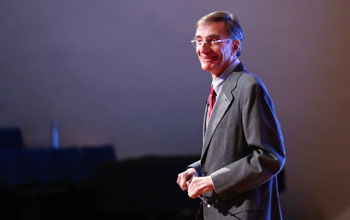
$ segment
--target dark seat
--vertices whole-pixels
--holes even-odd
[[[1,128],[0,131],[0,148],[5,148],[9,147],[14,148],[23,148],[24,145],[22,136],[20,128],[14,127],[10,127],[12,128]]]
[[[116,161],[116,158],[114,152],[113,146],[98,146],[94,147],[85,147],[81,149],[84,161],[84,165],[83,169],[84,169],[86,174],[91,178],[95,178],[98,168],[103,164],[107,162],[112,162]]]
[[[11,185],[15,184],[20,181],[20,180],[17,169],[16,163],[15,150],[11,148],[0,148],[0,182],[5,185]]]
[[[52,181],[58,181],[60,178],[55,171],[55,165],[52,159],[51,150],[43,149],[32,149],[28,150],[18,150],[16,153],[16,162],[19,175],[21,176],[24,183],[44,183]]]
[[[81,179],[85,177],[86,175],[84,170],[83,169],[83,164],[84,160],[80,150],[77,148],[60,148],[62,149],[52,151],[52,158],[54,163],[55,169],[55,173],[63,179],[68,180],[73,180],[73,181]]]

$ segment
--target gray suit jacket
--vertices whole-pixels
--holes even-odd
[[[201,159],[189,166],[195,168],[203,176],[211,175],[215,190],[202,195],[213,206],[209,207],[203,206],[203,215],[205,220],[237,219],[252,220],[267,220],[271,219],[276,220],[282,219],[279,202],[277,180],[276,176],[283,166],[285,161],[285,152],[282,135],[272,102],[264,85],[256,76],[246,71],[243,65],[239,64],[224,82],[221,92],[218,96],[207,128],[205,124],[208,106],[206,106],[203,125],[203,143]]]

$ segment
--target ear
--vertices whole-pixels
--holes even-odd
[[[232,49],[231,53],[232,55],[236,55],[238,53],[240,45],[240,41],[238,40],[234,40],[232,43]]]

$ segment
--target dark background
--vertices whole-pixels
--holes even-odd
[[[201,148],[201,126],[205,100],[209,93],[210,75],[201,70],[194,50],[189,42],[194,34],[194,25],[197,19],[211,11],[220,10],[232,11],[240,18],[245,34],[241,61],[264,81],[274,102],[284,135],[287,153],[286,174],[286,192],[280,193],[285,219],[348,219],[350,210],[349,192],[348,131],[350,100],[348,85],[349,81],[348,59],[350,54],[349,1],[343,0],[250,1],[230,0],[211,1],[195,0],[191,1],[149,0],[145,1],[79,0],[31,0],[0,1],[0,128],[20,126],[26,149],[50,148],[50,125],[53,120],[58,121],[61,147],[112,144],[117,158],[121,161],[150,155],[161,156],[199,155]]]

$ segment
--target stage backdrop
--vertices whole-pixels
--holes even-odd
[[[234,12],[240,19],[246,35],[241,60],[250,71],[260,76],[268,88],[284,133],[287,156],[286,172],[287,190],[282,196],[285,219],[348,219],[350,208],[349,194],[348,131],[350,105],[349,86],[350,77],[349,70],[349,0],[308,0],[280,1],[276,0],[258,1],[228,0],[213,1],[195,0],[148,0],[144,1],[97,0],[5,0],[0,2],[0,127],[20,126],[26,148],[50,147],[50,125],[53,120],[58,122],[61,147],[75,146],[113,144],[118,158],[123,159],[148,155],[199,155],[201,148],[201,127],[204,104],[209,92],[210,76],[201,70],[194,49],[189,42],[194,37],[194,25],[197,19],[213,10],[226,10]]]

